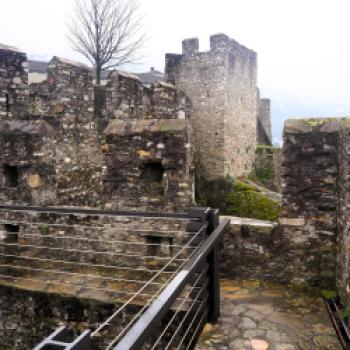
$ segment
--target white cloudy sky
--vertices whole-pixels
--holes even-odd
[[[280,141],[283,121],[286,117],[301,116],[338,116],[350,115],[350,0],[140,0],[143,9],[149,39],[145,47],[143,65],[131,69],[140,71],[153,66],[163,71],[165,52],[180,52],[182,39],[195,36],[199,37],[202,51],[209,47],[208,39],[210,34],[224,32],[246,46],[258,52],[259,76],[259,85],[263,97],[271,97],[273,106],[273,126],[275,140]],[[26,51],[31,58],[48,60],[53,54],[76,59],[80,59],[69,47],[65,35],[67,31],[66,25],[74,0],[0,0],[0,43],[14,45]]]

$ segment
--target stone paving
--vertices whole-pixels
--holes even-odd
[[[324,350],[342,350],[341,346],[337,338],[322,300],[318,298],[308,296],[281,285],[252,280],[244,281],[222,280],[221,285],[221,317],[219,323],[215,325],[207,324],[197,344],[196,350]]]

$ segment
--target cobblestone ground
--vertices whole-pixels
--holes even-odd
[[[213,326],[207,323],[195,350],[317,350],[342,350],[339,343],[322,300],[316,298],[312,298],[277,284],[270,284],[257,281],[239,281],[223,280],[221,284],[221,317],[219,323]]]

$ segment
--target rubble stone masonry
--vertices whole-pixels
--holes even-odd
[[[15,48],[0,44],[0,54],[1,58],[0,63],[0,118],[12,118],[22,116],[26,113],[29,95],[28,82],[28,66],[26,54]]]
[[[27,86],[26,55],[14,49],[2,46],[0,52],[0,65],[2,69],[0,77],[1,94],[0,105],[1,114],[0,121],[0,146],[2,150],[0,157],[0,202],[7,203],[48,206],[58,205],[98,207],[102,208],[159,209],[171,211],[180,211],[194,203],[193,179],[194,175],[192,135],[189,119],[188,99],[176,87],[163,83],[156,83],[150,88],[142,85],[138,78],[123,72],[112,72],[108,85],[99,89],[94,88],[90,69],[81,63],[55,57],[49,62],[47,80]],[[99,98],[95,102],[95,91]]]
[[[348,293],[349,279],[349,267],[348,234],[349,218],[348,214],[349,200],[349,136],[350,120],[345,118],[341,119],[320,119],[290,120],[286,122],[284,132],[284,143],[282,169],[284,190],[281,220],[282,228],[282,235],[287,243],[290,265],[286,270],[294,271],[294,278],[325,289],[330,288],[336,283],[344,301]]]

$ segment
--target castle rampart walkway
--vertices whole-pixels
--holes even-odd
[[[221,316],[218,324],[214,325],[207,324],[195,350],[335,350],[342,350],[331,323],[323,302],[320,298],[311,297],[281,285],[253,280],[238,281],[232,280],[221,280]]]

